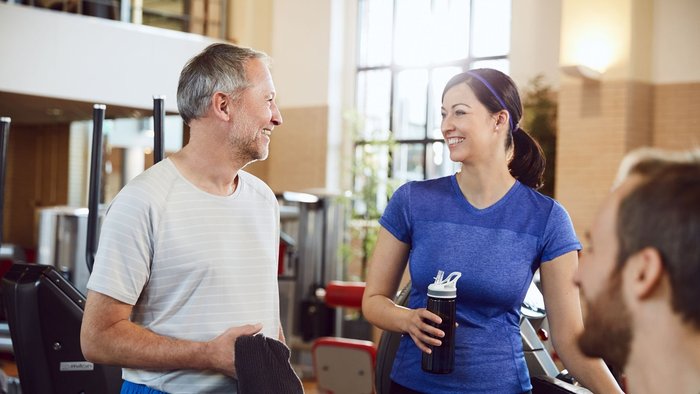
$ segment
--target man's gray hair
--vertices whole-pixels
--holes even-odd
[[[214,93],[218,91],[231,94],[234,101],[241,92],[249,86],[245,66],[250,59],[259,59],[269,65],[269,58],[267,54],[250,48],[236,46],[223,43],[217,43],[209,46],[203,51],[188,61],[180,75],[177,93],[177,101],[179,112],[185,123],[188,124],[193,120],[203,117],[211,104],[211,99]]]

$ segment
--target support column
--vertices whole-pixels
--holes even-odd
[[[581,236],[590,226],[598,207],[610,189],[620,160],[630,150],[643,145],[652,145],[653,88],[651,82],[652,0],[564,0],[562,7],[562,35],[560,57],[560,66],[581,65],[600,74],[599,79],[594,80],[573,76],[562,77],[559,95],[556,190],[555,195],[571,214],[577,233]]]

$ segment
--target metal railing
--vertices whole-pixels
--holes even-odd
[[[5,2],[20,4],[63,12],[71,13],[139,24],[179,31],[204,35],[217,38],[226,38],[227,26],[227,14],[228,0],[0,0]]]

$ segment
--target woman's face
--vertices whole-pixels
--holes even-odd
[[[450,159],[455,162],[474,162],[489,158],[498,153],[498,147],[503,153],[504,149],[503,143],[499,143],[499,132],[508,129],[502,123],[498,114],[491,114],[483,104],[479,101],[470,87],[465,83],[460,83],[449,89],[444,96],[441,110],[442,116],[441,131],[450,152]]]

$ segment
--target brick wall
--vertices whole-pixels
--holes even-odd
[[[653,128],[653,145],[664,148],[677,149],[700,148],[700,83],[688,83],[686,84],[671,84],[659,85],[654,88],[655,101]]]
[[[570,214],[579,237],[590,227],[591,221],[600,204],[608,192],[615,176],[618,164],[625,153],[634,147],[646,144],[651,140],[650,135],[652,104],[652,89],[645,83],[627,81],[596,82],[571,82],[562,84],[559,93],[556,185],[555,196],[566,208]]]
[[[557,167],[555,196],[566,208],[570,214],[580,238],[590,228],[592,220],[602,201],[608,193],[622,158],[628,151],[641,146],[655,146],[673,149],[685,149],[700,146],[700,83],[656,85],[634,81],[619,81],[583,82],[570,81],[561,85],[559,95],[558,120]]]

